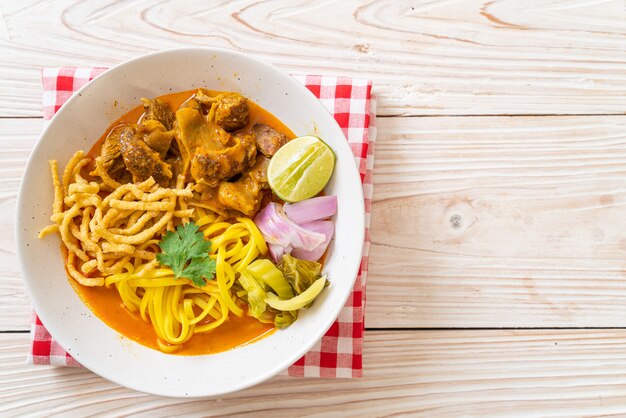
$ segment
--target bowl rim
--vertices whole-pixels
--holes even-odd
[[[46,308],[39,303],[34,286],[33,279],[29,279],[25,273],[26,262],[23,245],[25,233],[21,227],[21,212],[27,201],[24,190],[28,173],[33,169],[33,156],[43,145],[43,140],[64,111],[85,91],[92,88],[97,82],[105,82],[107,77],[119,72],[123,72],[129,66],[146,59],[174,53],[186,53],[224,54],[250,61],[274,73],[287,83],[314,99],[316,105],[323,109],[342,136],[349,155],[353,157],[344,134],[332,114],[311,91],[289,74],[266,62],[241,52],[224,48],[210,47],[186,47],[166,49],[146,54],[130,59],[111,67],[73,93],[67,101],[54,115],[42,131],[30,154],[21,179],[17,195],[14,231],[16,239],[16,251],[22,278],[28,292],[30,301],[40,320],[53,336],[55,330],[62,328],[61,324],[47,323]],[[363,190],[360,186],[357,192],[358,208],[355,215],[361,219],[357,223],[363,227],[356,231],[358,240],[357,245],[361,256],[351,268],[350,289],[341,300],[341,307],[337,310],[337,315],[329,316],[327,321],[313,333],[314,337],[309,339],[308,343],[298,348],[291,357],[281,362],[281,366],[272,368],[263,373],[248,379],[237,387],[218,392],[212,392],[207,394],[173,395],[156,390],[149,390],[125,382],[117,376],[96,367],[97,371],[87,366],[82,366],[119,385],[135,390],[162,396],[186,398],[200,398],[217,396],[245,389],[260,383],[276,375],[287,368],[304,355],[322,338],[335,321],[352,293],[361,263],[365,236],[365,211]],[[358,174],[359,170],[354,158],[351,157],[353,169]],[[63,336],[58,342],[63,346]],[[201,359],[203,355],[193,356]],[[64,333],[56,333],[62,337]]]

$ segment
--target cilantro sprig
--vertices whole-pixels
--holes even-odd
[[[204,235],[199,231],[199,227],[194,222],[188,222],[187,224],[178,226],[176,231],[168,231],[163,238],[159,245],[162,251],[156,257],[158,262],[171,268],[176,278],[184,277],[192,281],[194,285],[200,287],[205,285],[207,280],[211,280],[214,276],[216,269],[216,265],[215,260],[211,259],[208,254],[211,247],[211,242],[205,240]]]

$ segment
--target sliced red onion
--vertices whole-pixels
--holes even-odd
[[[305,249],[306,250],[314,250],[325,242],[326,238],[324,234],[305,229],[293,222],[288,218],[280,205],[272,201],[259,213],[255,219],[255,223],[268,243],[280,246],[285,249],[289,247]]]
[[[304,229],[324,234],[326,238],[324,243],[312,250],[307,250],[299,248],[295,248],[290,252],[295,258],[311,261],[317,261],[322,257],[328,246],[334,234],[334,222],[330,221],[315,221],[301,225]]]
[[[316,197],[292,204],[286,203],[284,206],[284,210],[290,220],[300,225],[314,221],[327,218],[334,215],[337,211],[337,196],[319,196],[321,197]]]

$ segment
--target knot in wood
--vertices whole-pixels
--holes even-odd
[[[454,229],[458,229],[462,227],[463,223],[463,219],[461,215],[459,214],[453,214],[449,219],[450,226]]]

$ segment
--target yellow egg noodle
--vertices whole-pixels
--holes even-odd
[[[239,316],[244,314],[245,303],[236,298],[231,290],[238,274],[260,255],[268,254],[268,248],[262,235],[252,220],[243,217],[231,222],[186,200],[192,197],[191,184],[184,187],[184,179],[180,175],[175,189],[162,188],[151,178],[139,184],[122,184],[102,199],[100,192],[109,185],[86,181],[79,172],[91,161],[80,150],[70,159],[59,181],[57,161],[50,161],[54,190],[52,224],[40,231],[40,239],[51,232],[58,232],[67,250],[67,269],[70,276],[83,286],[115,286],[126,308],[139,313],[143,320],[151,323],[158,337],[159,348],[165,352],[175,352],[196,333],[207,332],[219,326],[227,320],[229,313]],[[159,265],[155,258],[159,251],[158,240],[165,232],[190,219],[194,220],[204,235],[212,244],[209,256],[216,261],[216,278],[200,288],[183,278],[176,279],[172,270]]]
[[[213,243],[210,253],[211,258],[216,260],[216,278],[202,287],[196,287],[187,279],[175,279],[173,271],[168,268],[149,269],[146,264],[125,266],[126,272],[109,276],[105,281],[106,286],[115,285],[126,307],[132,312],[138,312],[145,321],[151,322],[159,338],[160,350],[167,352],[175,351],[195,334],[211,330],[222,324],[228,317],[230,312],[241,317],[245,312],[238,300],[234,300],[230,290],[235,282],[236,273],[243,271],[257,256],[268,253],[267,246],[259,230],[251,220],[246,218],[238,218],[236,223],[226,222],[213,213],[207,214],[201,209],[196,209],[203,214],[197,216],[195,222],[200,226],[203,233]]]

